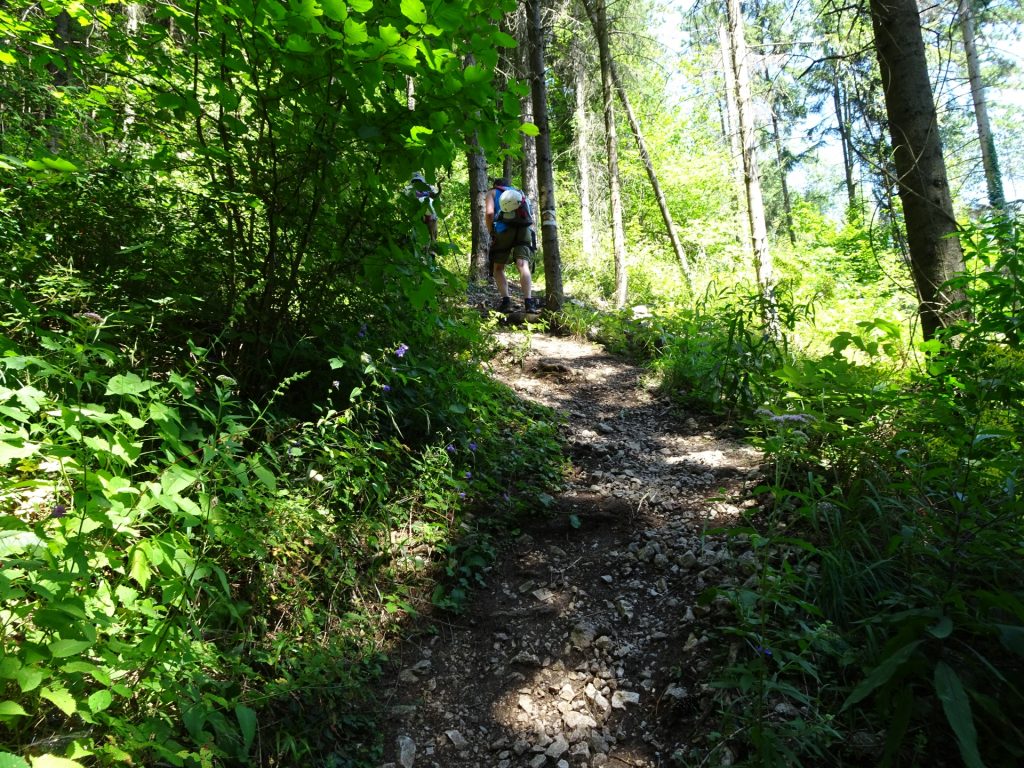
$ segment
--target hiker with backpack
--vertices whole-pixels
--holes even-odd
[[[485,205],[486,220],[491,239],[489,258],[495,283],[501,298],[497,311],[506,312],[511,311],[511,299],[505,271],[508,264],[513,261],[519,273],[520,284],[524,299],[524,309],[527,313],[540,311],[540,301],[531,297],[532,286],[531,267],[533,255],[536,250],[536,237],[530,204],[523,192],[512,186],[507,178],[495,178],[487,195]]]

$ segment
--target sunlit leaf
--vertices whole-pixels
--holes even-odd
[[[401,0],[400,8],[402,15],[411,21],[418,24],[426,23],[427,19],[426,10],[422,0]]]
[[[74,715],[77,710],[77,704],[73,696],[65,690],[59,689],[43,688],[40,692],[40,697],[49,701],[68,716]]]

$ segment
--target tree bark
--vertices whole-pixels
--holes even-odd
[[[988,116],[987,106],[975,39],[974,15],[970,0],[960,0],[959,5],[960,22],[976,119],[981,147],[981,154],[986,180],[989,202],[993,208],[1001,209],[1005,208],[1005,198],[994,140]]]
[[[469,142],[476,149],[467,153],[467,163],[469,179],[471,229],[471,253],[468,278],[471,284],[487,283],[489,279],[488,258],[490,238],[486,222],[486,195],[490,187],[487,176],[487,163],[474,133]]]
[[[845,184],[848,198],[849,210],[854,210],[857,203],[853,171],[853,152],[845,93],[842,88],[838,68],[833,69],[833,90],[832,94],[843,158]]]
[[[628,282],[625,261],[625,242],[621,201],[621,194],[617,152],[617,136],[614,112],[614,101],[611,68],[611,61],[605,0],[597,0],[595,35],[598,41],[602,79],[602,95],[607,163],[608,167],[609,202],[612,227],[612,236],[615,279],[614,306],[619,309],[624,306],[627,298]]]
[[[751,243],[750,222],[747,206],[745,180],[736,95],[736,82],[729,31],[725,24],[719,27],[719,34],[726,94],[725,133],[730,146],[731,154],[730,160],[734,176],[734,190],[737,214],[737,230],[741,233],[740,240],[746,247]]]
[[[773,107],[771,117],[773,137],[776,154],[776,158],[780,176],[781,191],[783,198],[784,219],[788,237],[792,245],[796,246],[796,240],[792,209],[791,197],[788,184],[786,159],[779,128],[778,118]]]
[[[552,311],[560,311],[564,299],[557,222],[553,165],[549,122],[547,108],[547,95],[541,0],[527,0],[531,69],[531,85],[535,123],[539,131],[536,141],[541,235],[545,272],[545,307]]]
[[[946,281],[963,270],[964,264],[942,150],[916,0],[870,0],[876,52],[880,68],[893,151],[893,157],[904,215],[913,277],[919,297],[919,311],[924,339],[931,339],[939,329],[960,315],[949,307],[964,297],[943,288]]]
[[[764,301],[763,313],[765,321],[769,328],[775,328],[777,324],[774,294],[773,264],[768,242],[764,206],[756,148],[756,140],[743,19],[739,0],[728,0],[729,35],[732,66],[736,79],[736,101],[743,161],[744,179],[756,278]]]
[[[639,122],[632,109],[627,93],[609,51],[607,64],[613,84],[626,115],[637,145],[640,156],[657,201],[671,243],[687,285],[692,285],[692,274],[687,256],[678,237],[675,226],[646,145]],[[582,0],[595,31],[595,35],[599,35],[600,21],[592,8],[592,0]],[[608,31],[606,18],[603,29],[606,48]]]
[[[588,112],[586,95],[587,87],[587,78],[585,54],[578,35],[575,39],[575,116],[574,114],[579,180],[579,191],[581,226],[581,253],[588,261],[594,252],[593,223],[590,205],[591,193],[590,130],[590,117]]]
[[[535,137],[522,133],[522,188],[528,197],[534,204],[539,203],[537,145]],[[528,35],[524,33],[527,27],[525,23],[519,25],[521,41],[518,48],[520,77],[526,80],[530,79],[530,48]],[[534,123],[534,117],[532,94],[521,99],[521,110],[523,122]]]

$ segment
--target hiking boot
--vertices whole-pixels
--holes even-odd
[[[496,311],[503,312],[510,312],[512,305],[510,297],[507,296],[502,298],[500,303]]]
[[[528,313],[539,313],[542,308],[541,301],[536,298],[528,298],[524,300],[524,310]]]

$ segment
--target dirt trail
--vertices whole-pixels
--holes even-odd
[[[465,612],[435,634],[412,641],[397,652],[383,692],[389,703],[385,768],[639,767],[729,764],[727,749],[709,755],[700,736],[713,707],[707,690],[711,643],[705,629],[723,615],[724,605],[698,606],[696,596],[714,584],[743,582],[753,571],[752,555],[705,531],[734,520],[738,509],[730,502],[757,476],[759,456],[747,446],[694,417],[678,417],[668,403],[642,387],[642,371],[580,340],[534,334],[527,356],[506,354],[495,361],[494,375],[525,397],[566,413],[565,437],[573,462],[571,481],[557,499],[557,518],[534,527],[506,546]],[[522,331],[500,336],[508,350],[523,342]]]

